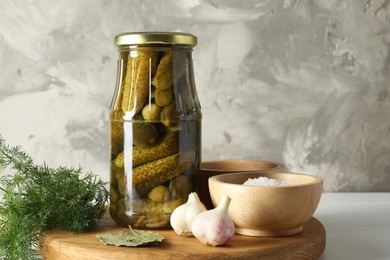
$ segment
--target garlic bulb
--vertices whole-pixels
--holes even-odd
[[[188,201],[184,204],[181,205],[174,210],[171,215],[170,220],[171,225],[174,230],[178,235],[187,236],[193,236],[191,228],[191,224],[194,217],[200,213],[207,210],[201,202],[196,192],[193,192],[188,195]]]
[[[217,207],[211,210],[203,212],[199,214],[193,219],[192,224],[192,231],[194,236],[203,243],[214,246],[222,245],[226,243],[231,240],[234,235],[235,231],[235,227],[233,222],[228,214],[228,209],[231,199],[231,198],[225,195],[222,200]]]

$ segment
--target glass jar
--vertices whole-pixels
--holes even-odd
[[[189,194],[197,190],[197,178],[201,157],[201,111],[195,86],[192,57],[192,50],[197,42],[197,37],[187,33],[151,32],[141,32],[139,33],[126,33],[116,36],[115,43],[118,48],[119,54],[117,80],[110,111],[110,148],[111,152],[110,201],[110,214],[116,223],[125,227],[129,225],[135,228],[150,229],[159,229],[170,228],[170,215],[175,208],[186,202]]]

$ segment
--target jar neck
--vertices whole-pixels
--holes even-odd
[[[159,44],[147,44],[143,45],[131,45],[119,46],[118,49],[119,52],[139,51],[163,51],[161,52],[168,51],[187,51],[192,52],[193,50],[193,46],[189,45],[169,45],[163,44],[165,45]]]

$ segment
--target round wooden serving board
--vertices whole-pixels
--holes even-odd
[[[326,235],[325,229],[321,223],[315,218],[311,218],[304,228],[302,232],[296,235],[284,237],[251,237],[236,234],[226,245],[217,247],[207,246],[199,242],[196,238],[179,236],[173,230],[160,230],[152,231],[165,236],[164,242],[156,246],[129,248],[131,247],[116,247],[103,245],[96,236],[97,234],[108,233],[121,233],[125,228],[119,227],[113,222],[107,213],[100,221],[97,227],[93,231],[77,234],[59,230],[54,230],[46,232],[42,244],[41,252],[45,258],[50,260],[59,259],[85,260],[102,259],[190,259],[264,259],[317,259],[323,252],[325,247]]]

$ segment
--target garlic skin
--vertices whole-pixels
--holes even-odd
[[[203,212],[199,214],[193,219],[192,224],[192,231],[194,236],[203,243],[209,245],[213,246],[217,246],[225,244],[232,239],[235,233],[235,227],[233,222],[228,214],[228,209],[231,199],[229,196],[225,196],[217,207],[211,210]]]
[[[194,217],[200,213],[206,211],[206,207],[202,204],[196,192],[193,192],[188,195],[188,201],[184,204],[181,205],[174,210],[171,215],[170,219],[170,223],[173,229],[178,235],[187,236],[193,236],[191,225]]]

